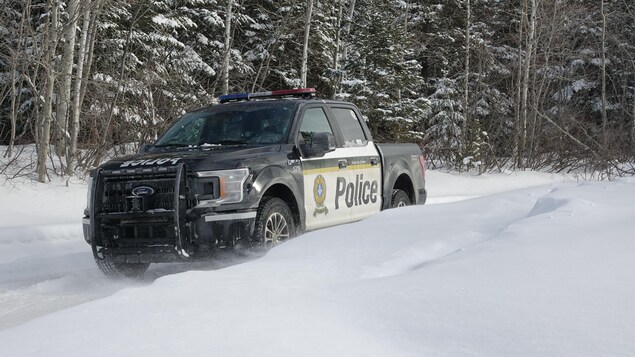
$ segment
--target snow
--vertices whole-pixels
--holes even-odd
[[[635,350],[635,266],[634,213],[635,177],[608,182],[576,181],[569,175],[522,172],[476,176],[428,170],[429,204],[386,211],[360,222],[311,232],[279,246],[261,257],[221,258],[217,262],[152,266],[143,281],[112,281],[104,278],[94,265],[89,247],[81,236],[80,220],[85,200],[85,186],[82,182],[35,184],[28,181],[0,184],[0,296],[0,341],[3,356],[169,356],[173,355],[264,356],[525,356],[548,355],[571,356],[627,356]]]
[[[169,28],[179,28],[184,27],[180,22],[173,20],[175,19],[166,18],[163,14],[159,14],[152,17],[152,21],[157,24],[165,26]]]
[[[568,101],[571,100],[574,95],[578,92],[591,89],[596,88],[598,84],[596,81],[589,81],[582,79],[584,80],[577,80],[572,83],[568,86],[557,92],[552,96],[552,99],[556,100],[564,98]]]

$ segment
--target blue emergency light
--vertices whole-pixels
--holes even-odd
[[[225,103],[231,101],[249,100],[253,98],[268,98],[285,97],[289,96],[294,97],[314,97],[316,92],[315,88],[299,88],[301,89],[282,90],[262,92],[250,93],[238,93],[222,95],[218,97],[219,103]]]

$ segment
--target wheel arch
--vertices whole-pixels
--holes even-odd
[[[392,192],[396,189],[400,189],[405,191],[413,204],[417,203],[413,181],[411,176],[405,163],[398,161],[393,167],[392,172],[388,175],[388,179],[384,183],[384,191],[383,195],[384,199],[383,209],[387,209],[391,207]]]
[[[268,187],[264,192],[262,196],[260,202],[266,197],[276,197],[282,199],[287,205],[291,210],[296,227],[302,227],[301,222],[301,211],[298,203],[296,197],[291,189],[287,186],[281,183],[275,183]]]
[[[253,200],[254,207],[259,207],[264,197],[280,197],[289,207],[293,214],[296,226],[304,230],[304,214],[301,182],[285,168],[277,166],[268,166],[258,173],[253,184]]]
[[[408,174],[404,172],[399,175],[396,179],[390,192],[392,196],[392,190],[399,189],[405,191],[409,198],[412,203],[416,203],[416,199],[414,190],[414,186],[411,178]]]

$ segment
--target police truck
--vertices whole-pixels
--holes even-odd
[[[220,250],[239,247],[268,249],[304,232],[364,219],[384,209],[426,203],[425,159],[417,144],[376,144],[358,108],[349,102],[317,99],[313,88],[265,92],[230,94],[219,97],[219,103],[185,114],[151,145],[143,145],[138,154],[112,159],[91,172],[88,201],[83,220],[84,239],[90,244],[97,265],[107,276],[142,276],[151,263],[185,261],[212,257]]]

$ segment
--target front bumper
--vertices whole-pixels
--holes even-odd
[[[253,233],[257,211],[243,211],[241,212],[212,212],[189,217],[184,224],[185,229],[177,230],[174,224],[154,220],[148,221],[139,216],[134,219],[127,217],[116,219],[102,220],[94,230],[99,232],[102,238],[98,245],[100,257],[110,261],[132,263],[147,263],[170,262],[193,259],[219,249],[236,246],[249,238]],[[90,217],[86,216],[82,219],[84,237],[87,243],[92,245],[93,237]],[[180,237],[165,233],[180,231]],[[155,225],[156,236],[152,235],[151,225]]]
[[[427,190],[424,188],[418,190],[418,197],[417,204],[424,205],[427,200]]]
[[[256,214],[256,209],[233,207],[232,211],[223,211],[231,208],[226,206],[202,207],[197,206],[197,190],[192,172],[182,165],[172,168],[140,172],[104,171],[97,171],[92,190],[92,200],[83,220],[83,228],[85,239],[92,247],[95,258],[116,262],[141,263],[168,262],[194,258],[200,254],[235,245],[252,235]],[[146,196],[134,195],[135,188],[142,188],[152,192]]]

